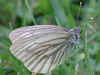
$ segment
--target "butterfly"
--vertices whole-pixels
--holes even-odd
[[[72,48],[74,44],[78,44],[78,43],[80,36],[80,27],[74,28],[76,29],[71,29],[69,30],[63,27],[52,25],[37,25],[33,26],[29,26],[16,29],[10,33],[10,36],[9,36],[12,43],[12,47],[11,45],[10,50],[13,55],[24,63],[25,67],[27,67],[29,71],[33,72],[42,73],[47,73],[52,71],[56,66],[57,65],[61,63],[65,58],[67,50]]]

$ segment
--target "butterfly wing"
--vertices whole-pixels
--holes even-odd
[[[58,26],[50,25],[41,25],[43,26],[39,25],[35,25],[37,26],[29,26],[20,28],[15,30],[11,32],[10,37],[10,39],[12,42],[13,43],[18,40],[20,39],[21,40],[25,38],[26,38],[37,35],[39,34],[41,36],[40,34],[45,33],[49,34],[47,33],[51,32],[49,33],[54,32],[58,32],[62,33],[66,31],[67,33],[68,30],[64,28]],[[23,35],[23,33],[24,33],[24,34]]]
[[[23,61],[25,66],[32,72],[46,73],[52,70],[56,65],[56,64],[60,63],[62,57],[63,57],[65,49],[68,47],[66,43],[64,42],[67,40],[72,36],[66,31],[64,30],[66,29],[57,26],[47,25],[40,25],[38,26],[32,26],[20,28],[12,32],[11,31],[10,38],[12,42],[12,45],[10,49],[13,55],[15,56],[22,61]]]

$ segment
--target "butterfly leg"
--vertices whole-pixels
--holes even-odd
[[[32,73],[32,75],[39,75],[37,74],[39,73],[36,72]]]
[[[49,72],[44,75],[53,75],[51,74],[53,73]]]

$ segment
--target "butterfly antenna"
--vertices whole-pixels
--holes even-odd
[[[39,75],[37,74],[39,73],[36,72],[32,73],[32,75]]]

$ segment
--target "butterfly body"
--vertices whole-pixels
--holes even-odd
[[[79,35],[79,30],[78,32],[74,32],[78,30],[71,30],[71,31],[65,28],[59,26],[49,25],[36,25],[38,26],[33,26],[23,27],[15,30],[11,32],[10,37],[11,42],[12,40],[12,45],[10,49],[13,55],[15,56],[24,63],[24,65],[30,70],[28,71],[42,73],[47,73],[51,71],[57,64],[61,63],[62,59],[63,58],[64,58],[68,49],[68,48],[72,48],[72,44],[74,44],[77,39],[78,41],[78,38],[74,40],[74,38],[76,34]]]

